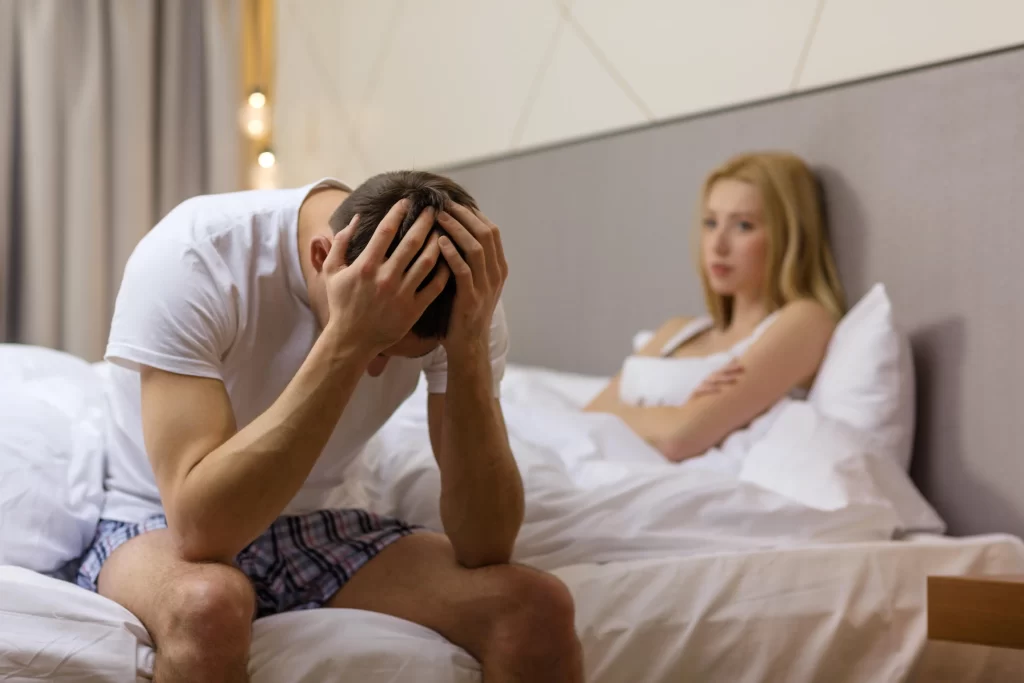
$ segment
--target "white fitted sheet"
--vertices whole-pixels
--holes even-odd
[[[575,565],[554,572],[569,586],[577,601],[577,627],[585,649],[587,680],[591,683],[676,683],[681,680],[731,683],[825,681],[943,681],[999,683],[1024,680],[1024,652],[926,641],[925,577],[930,574],[986,574],[1024,572],[1024,542],[1006,535],[960,539],[925,536],[906,541],[835,545],[666,559]],[[151,676],[153,654],[148,636],[138,621],[116,604],[70,585],[17,568],[0,567],[0,681],[145,681]],[[480,683],[479,668],[467,654],[426,629],[390,617],[349,610],[320,610],[272,617],[255,622],[250,671],[254,683],[314,683],[357,680],[369,683]]]
[[[152,680],[154,655],[151,639],[142,624],[129,612],[111,601],[73,585],[20,568],[0,566],[0,681],[57,681],[63,683],[121,683]],[[469,655],[426,628],[389,616],[353,610],[323,610],[283,614],[258,620],[254,625],[249,669],[252,683],[289,683],[329,681],[359,681],[369,683],[479,683],[479,666]]]
[[[980,574],[1021,573],[1024,568],[1024,543],[1012,536],[994,535],[964,539],[923,536],[908,541],[834,545],[709,556],[566,567],[555,572],[571,587],[577,603],[577,625],[585,647],[588,681],[606,683],[629,681],[664,683],[693,680],[705,683],[799,683],[805,681],[856,683],[910,681],[921,683],[943,681],[999,683],[1024,680],[1024,652],[926,641],[926,576],[937,574]]]

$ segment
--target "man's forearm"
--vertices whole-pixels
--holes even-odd
[[[440,452],[438,458],[441,475],[441,518],[461,564],[472,567],[508,562],[524,516],[524,497],[521,477],[510,448],[499,404],[493,395],[493,382],[486,342],[449,355],[448,381]]]
[[[275,402],[262,414],[199,462],[187,475],[169,512],[175,513],[170,521],[181,539],[184,553],[192,560],[228,560],[266,529],[279,515],[302,486],[331,435],[365,368],[367,360],[362,353],[339,342],[330,326],[320,337],[295,376]]]

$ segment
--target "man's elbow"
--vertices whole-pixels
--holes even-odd
[[[510,564],[512,560],[513,545],[495,545],[491,547],[485,547],[469,549],[456,549],[456,560],[462,566],[468,569],[477,569],[490,566]]]
[[[509,564],[512,560],[515,544],[522,522],[522,515],[508,517],[516,522],[505,525],[500,528],[490,530],[472,541],[459,543],[453,542],[453,547],[458,563],[466,568],[473,569],[495,565]]]
[[[182,560],[192,563],[200,563],[217,562],[231,564],[234,559],[235,552],[217,536],[216,530],[210,525],[197,523],[186,514],[178,514],[173,516],[168,512],[168,527],[174,541],[178,554]]]
[[[180,556],[184,561],[192,563],[209,563],[214,562],[226,564],[232,564],[234,560],[234,553],[223,544],[219,543],[214,539],[205,534],[195,533],[175,535]]]
[[[216,561],[215,557],[219,555],[210,543],[194,534],[175,534],[176,548],[177,546],[179,556],[186,562],[193,563],[206,563]]]

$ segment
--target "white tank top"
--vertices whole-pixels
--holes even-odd
[[[712,327],[713,321],[708,317],[701,317],[693,320],[667,341],[660,351],[660,357],[631,355],[625,361],[620,379],[620,400],[627,404],[639,406],[667,406],[684,404],[696,388],[711,374],[742,355],[776,319],[778,311],[765,318],[749,336],[741,340],[728,349],[707,356],[675,358],[670,355],[686,342]],[[803,392],[796,389],[791,395],[798,398]]]

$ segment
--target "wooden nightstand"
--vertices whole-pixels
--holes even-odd
[[[1024,575],[1018,576],[979,576],[975,577],[929,576],[927,583],[928,637],[932,639],[1019,649],[1024,649]]]

